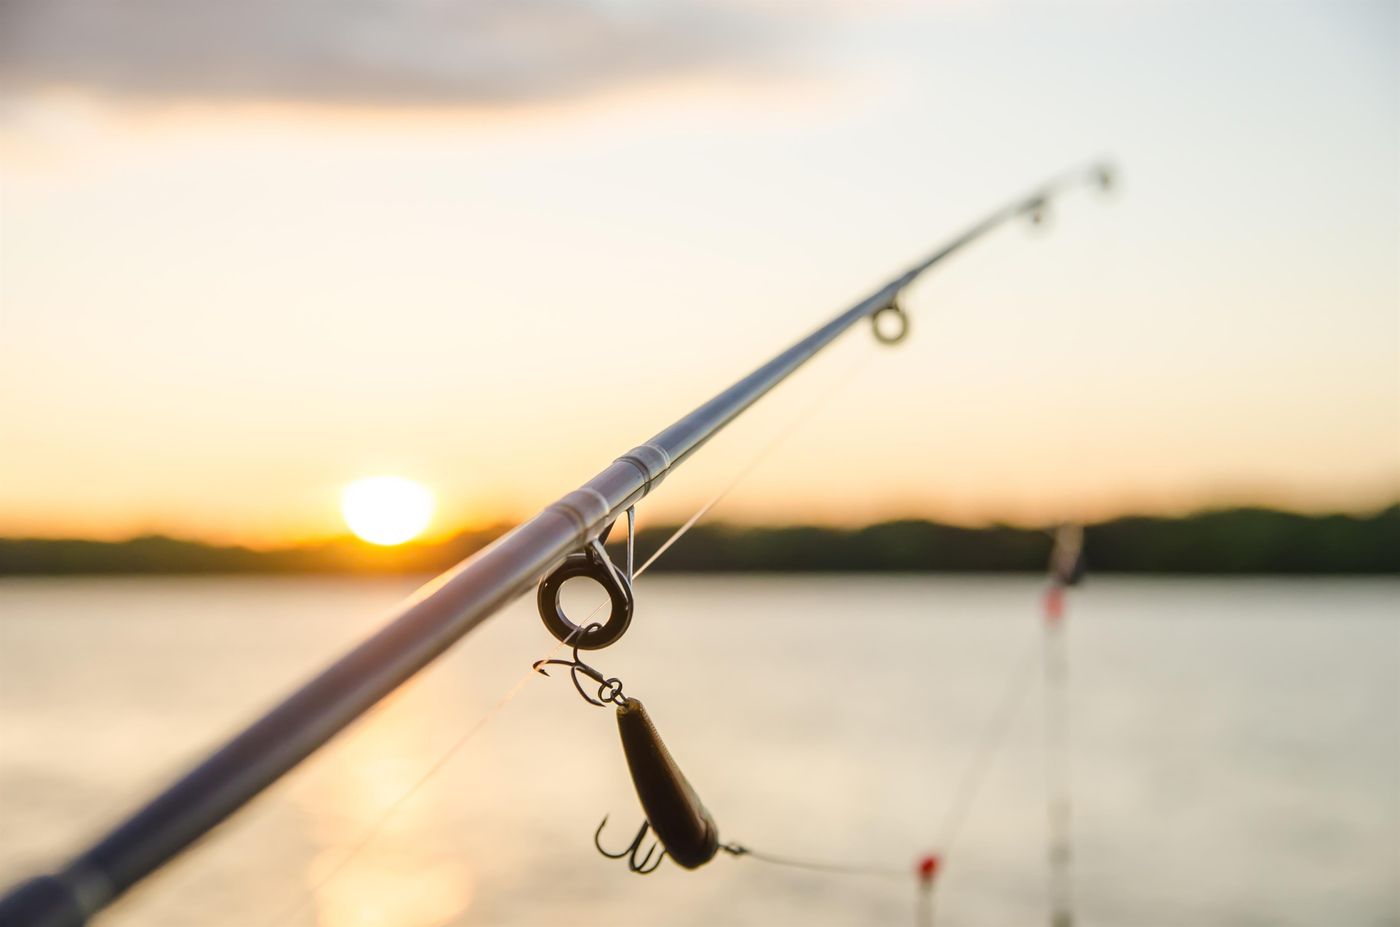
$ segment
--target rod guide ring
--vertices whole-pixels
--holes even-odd
[[[900,304],[895,300],[873,312],[870,317],[872,332],[877,341],[883,344],[892,345],[902,342],[907,336],[909,328],[909,318]],[[891,331],[883,327],[881,321],[882,317],[892,317],[898,321],[898,326],[895,330]]]
[[[581,551],[568,555],[558,567],[540,581],[537,593],[537,606],[541,619],[551,634],[561,642],[567,642],[581,650],[598,650],[615,643],[626,631],[631,621],[634,609],[634,598],[630,584],[602,552],[602,544],[608,534],[606,530],[598,540]],[[589,622],[586,627],[578,625],[566,615],[560,599],[562,588],[566,581],[578,577],[588,578],[602,586],[609,596],[609,614],[604,622]]]

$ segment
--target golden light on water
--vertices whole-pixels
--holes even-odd
[[[432,492],[419,483],[398,476],[376,476],[359,480],[346,486],[342,493],[341,510],[347,526],[360,539],[377,545],[390,546],[406,542],[420,535],[431,521],[434,509],[434,500]]]
[[[316,910],[313,922],[318,927],[443,927],[460,922],[473,900],[478,877],[472,857],[443,826],[443,794],[419,794],[424,775],[441,749],[435,735],[451,721],[438,713],[439,702],[421,700],[404,704],[402,689],[384,702],[383,710],[341,745],[339,757],[327,765],[315,788],[299,796],[300,811],[311,823],[315,841],[322,848],[309,863],[304,883]]]

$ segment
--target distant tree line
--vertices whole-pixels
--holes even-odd
[[[1237,509],[1202,513],[1180,518],[1129,516],[1085,527],[1085,550],[1090,569],[1098,572],[1213,574],[1400,574],[1400,504],[1370,516],[1333,515],[1311,516],[1261,509]],[[966,528],[918,520],[899,520],[852,530],[812,527],[739,528],[721,525],[695,527],[657,563],[656,569],[691,572],[775,571],[780,572],[1033,572],[1045,569],[1051,546],[1050,531],[1004,526]],[[669,535],[669,528],[639,532],[638,544],[641,557]]]
[[[1092,572],[1188,574],[1400,574],[1400,504],[1371,515],[1308,515],[1253,508],[1203,512],[1184,517],[1123,517],[1086,527],[1086,555]],[[1033,572],[1045,569],[1051,535],[1042,530],[1005,526],[969,528],[918,520],[898,520],[852,529],[804,526],[748,527],[714,524],[696,526],[658,562],[655,569],[676,572]],[[153,535],[116,542],[43,539],[0,539],[0,575],[246,573],[416,573],[441,571],[476,551],[507,530],[503,527],[459,534],[446,542],[381,548],[348,539],[275,550],[217,546]],[[638,532],[638,555],[643,558],[675,529],[658,526]]]

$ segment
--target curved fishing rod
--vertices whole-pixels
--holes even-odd
[[[863,300],[843,312],[644,443],[625,453],[592,479],[414,593],[387,624],[233,738],[61,868],[19,884],[0,900],[0,927],[78,927],[235,812],[485,620],[562,565],[597,550],[611,525],[676,467],[745,410],[856,323],[870,317],[877,339],[893,343],[907,333],[908,318],[895,300],[918,276],[1000,225],[1022,215],[1038,223],[1051,199],[1079,183],[1112,184],[1111,168],[1100,164],[1062,174],[996,211]],[[893,333],[880,328],[880,316],[899,321]],[[579,644],[587,650],[607,643],[583,638]]]

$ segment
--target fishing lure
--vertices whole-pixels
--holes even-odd
[[[721,844],[714,819],[670,753],[641,701],[625,695],[619,678],[607,677],[581,660],[576,646],[572,660],[549,659],[536,662],[534,668],[546,676],[545,665],[568,666],[573,681],[583,699],[598,707],[615,704],[619,734],[633,784],[646,817],[631,845],[620,852],[610,852],[601,845],[601,834],[609,819],[605,817],[593,837],[598,852],[612,859],[627,858],[630,870],[643,875],[654,871],[667,856],[685,868],[694,869],[710,861],[722,849],[737,851]],[[656,844],[641,852],[649,828],[654,833],[661,850],[658,856]],[[589,693],[579,677],[587,677],[597,685],[596,696]]]

